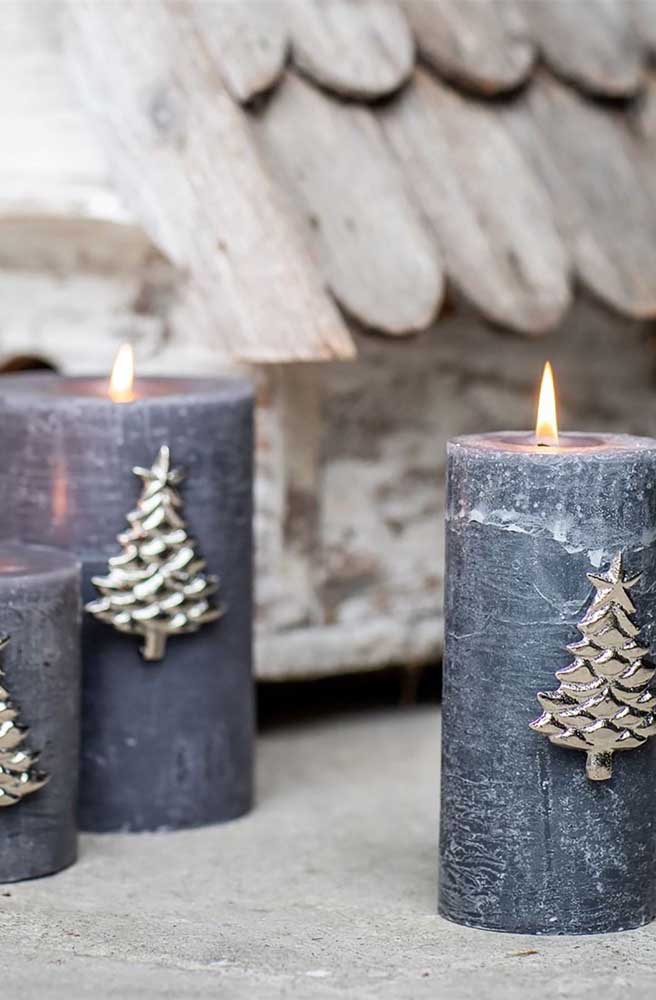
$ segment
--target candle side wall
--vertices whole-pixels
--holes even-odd
[[[0,820],[0,882],[9,882],[46,875],[66,867],[75,861],[77,853],[77,802],[80,734],[80,572],[78,563],[67,553],[35,550],[21,546],[0,546],[0,558],[30,563],[32,552],[34,571],[28,575],[0,575],[0,630],[11,637],[0,655],[1,679],[18,711],[17,724],[27,727],[29,731],[21,748],[40,755],[35,769],[49,776],[46,784],[14,805],[2,809]]]
[[[523,933],[586,933],[618,930],[650,922],[656,912],[656,805],[653,794],[656,742],[650,739],[645,747],[615,754],[612,780],[594,783],[585,776],[585,753],[558,747],[528,728],[540,711],[536,692],[556,689],[555,671],[572,662],[565,645],[579,637],[576,627],[592,595],[586,572],[606,567],[617,550],[625,552],[627,572],[644,574],[632,593],[643,643],[653,650],[656,637],[655,609],[649,596],[656,585],[656,441],[630,451],[546,456],[479,449],[464,440],[449,446],[441,831],[440,846],[440,913],[470,926]]]

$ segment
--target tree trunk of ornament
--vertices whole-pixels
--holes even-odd
[[[586,763],[586,774],[590,780],[598,781],[607,780],[612,777],[612,752],[588,752]]]
[[[159,661],[164,657],[166,650],[166,634],[154,628],[146,628],[145,633],[145,640],[142,649],[142,653],[145,660],[150,661]]]

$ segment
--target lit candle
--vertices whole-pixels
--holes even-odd
[[[83,728],[79,823],[86,830],[174,828],[224,820],[242,814],[251,804],[253,719],[251,657],[251,599],[252,389],[242,378],[133,378],[131,349],[121,348],[111,379],[23,374],[0,379],[1,504],[4,536],[53,545],[76,553],[83,562],[83,601],[101,603],[116,584],[120,563],[140,581],[141,606],[133,605],[118,587],[109,613],[83,615]],[[139,513],[129,522],[158,457],[171,465],[154,488],[165,501],[152,515],[147,539],[136,538],[145,521]],[[213,590],[212,576],[220,577],[218,591],[207,605],[184,598],[197,622],[178,614],[175,605],[184,587]],[[162,616],[149,600],[167,588],[179,569],[180,585],[168,594],[169,631],[162,632]],[[163,545],[178,546],[179,562],[150,577]],[[177,510],[192,538],[188,545],[156,520],[174,517]],[[191,550],[196,550],[205,565],[185,578]],[[104,592],[91,579],[106,581],[115,572]],[[224,607],[222,618],[210,610]]]
[[[653,792],[656,744],[648,683],[653,673],[645,656],[656,637],[652,592],[656,584],[656,440],[624,435],[558,433],[551,373],[545,375],[536,432],[487,434],[454,439],[448,448],[447,551],[445,586],[445,634],[439,908],[443,916],[471,926],[526,933],[581,933],[611,931],[642,925],[655,917],[656,799]]]

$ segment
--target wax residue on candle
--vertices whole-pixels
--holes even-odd
[[[62,459],[58,459],[55,466],[53,479],[52,494],[52,520],[55,525],[60,526],[65,522],[68,511],[68,479],[66,465]]]

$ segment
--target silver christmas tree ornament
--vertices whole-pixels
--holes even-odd
[[[210,598],[218,589],[218,578],[204,574],[205,561],[197,555],[195,540],[189,536],[180,513],[182,501],[176,488],[185,477],[180,469],[171,469],[169,447],[162,446],[151,468],[134,467],[133,472],[143,480],[143,489],[135,510],[127,515],[129,529],[117,537],[123,552],[109,559],[109,573],[103,577],[93,577],[92,582],[102,596],[86,605],[86,611],[122,632],[144,636],[142,655],[148,661],[162,660],[168,636],[196,632],[204,624],[220,617],[224,610],[213,605]]]
[[[608,572],[587,574],[595,589],[594,597],[578,627],[584,638],[566,647],[574,656],[574,663],[554,674],[561,683],[556,691],[537,694],[544,712],[529,725],[557,745],[587,752],[586,774],[592,780],[606,780],[612,776],[613,753],[642,746],[650,736],[656,734],[656,696],[648,688],[656,669],[642,660],[648,651],[637,642],[639,630],[631,620],[636,608],[629,593],[641,576],[628,577],[623,571],[622,554],[618,553],[613,559]]]
[[[19,803],[23,798],[44,786],[48,780],[48,776],[39,772],[34,769],[39,755],[21,747],[28,733],[26,728],[17,724],[18,710],[11,700],[10,695],[6,688],[0,682],[0,807],[7,807]],[[0,650],[4,648],[9,641],[9,636],[0,633]],[[4,673],[0,671],[0,679]]]

